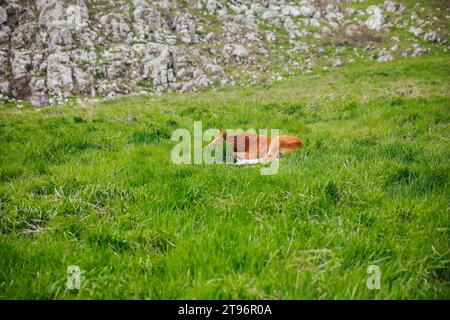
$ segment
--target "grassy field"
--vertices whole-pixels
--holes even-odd
[[[72,105],[38,110],[4,106],[0,110],[0,298],[53,299],[91,298],[176,299],[181,298],[306,299],[401,299],[450,298],[449,235],[450,134],[449,121],[449,81],[450,67],[448,55],[436,55],[377,64],[350,65],[338,70],[317,72],[280,83],[250,88],[229,88],[198,93],[132,97],[81,106]],[[277,128],[284,134],[299,135],[306,147],[281,159],[279,174],[272,176],[260,176],[260,167],[236,167],[232,165],[173,165],[169,154],[175,143],[169,139],[174,128],[186,128],[193,131],[193,121],[203,121],[203,128]],[[67,268],[75,264],[84,270],[80,290],[66,289]],[[366,288],[369,265],[378,265],[381,271],[381,289],[373,290]]]

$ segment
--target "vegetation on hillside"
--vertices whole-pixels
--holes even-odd
[[[128,298],[163,299],[171,298],[314,299],[374,298],[379,299],[450,298],[449,229],[450,138],[449,123],[449,55],[432,55],[383,63],[352,64],[331,72],[326,70],[277,83],[247,88],[227,88],[187,94],[142,95],[90,104],[37,109],[0,105],[0,298],[52,299],[85,298]],[[305,142],[304,148],[283,158],[277,176],[260,176],[259,167],[236,167],[232,165],[173,165],[170,160],[170,151],[175,144],[170,138],[172,131],[178,128],[193,130],[193,121],[202,121],[204,128],[277,128],[284,134],[299,135]],[[67,267],[78,265],[83,271],[80,291],[66,288]],[[372,291],[366,287],[369,265],[379,265],[381,272],[381,289]]]

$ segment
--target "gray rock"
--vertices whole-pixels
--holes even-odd
[[[73,76],[76,83],[77,89],[77,91],[81,93],[88,94],[91,90],[92,77],[91,77],[89,73],[86,72],[79,68],[73,68]]]
[[[49,102],[44,94],[40,93],[35,93],[37,94],[33,94],[30,98],[30,103],[35,107],[41,107],[46,105],[50,103]]]
[[[337,60],[334,60],[332,67],[335,68],[343,66],[345,64],[339,59],[335,59]]]
[[[392,55],[388,52],[384,49],[382,50],[381,50],[379,55],[377,59],[378,62],[391,61],[394,59]]]
[[[195,78],[194,81],[194,85],[197,87],[207,87],[213,84],[213,82],[206,76],[202,74]]]
[[[12,61],[11,65],[12,69],[12,72],[14,79],[18,79],[23,77],[27,74],[29,69],[31,65],[31,54],[29,51],[25,50],[18,50],[12,52]]]
[[[208,64],[205,66],[205,70],[208,72],[215,74],[223,74],[224,72],[223,68],[218,65],[212,64]]]
[[[4,94],[8,94],[9,92],[9,82],[5,80],[1,81],[0,82],[0,92]]]
[[[346,9],[345,7],[345,13],[347,16],[351,16],[355,14],[356,13],[356,9],[355,9],[351,7],[347,7]]]
[[[261,17],[262,17],[262,19],[269,22],[274,20],[278,18],[279,18],[279,13],[273,10],[268,10],[264,12]]]
[[[0,24],[2,24],[6,22],[8,18],[7,15],[6,9],[2,7],[0,7]]]
[[[309,25],[313,27],[319,28],[321,25],[321,24],[318,19],[313,18],[309,20]]]
[[[66,18],[67,22],[71,28],[72,28],[79,31],[84,29],[88,27],[88,20],[89,18],[88,9],[86,5],[83,1],[77,1],[79,2],[75,5],[69,5],[66,10]]]
[[[266,33],[266,39],[268,42],[272,42],[276,40],[276,36],[274,32],[270,32]]]
[[[371,6],[366,10],[369,15],[370,15],[368,19],[366,20],[365,24],[369,29],[374,30],[380,30],[383,25],[384,21],[385,20],[381,10],[378,6]]]
[[[46,88],[46,86],[45,79],[41,78],[35,78],[37,77],[33,78],[31,82],[31,86],[33,93],[41,93],[45,92]]]
[[[106,99],[109,100],[110,100],[117,96],[117,93],[113,91],[109,92],[106,96]]]
[[[321,29],[321,33],[326,35],[330,35],[332,34],[331,30],[327,27],[326,26]]]
[[[417,37],[421,35],[422,33],[423,35],[423,29],[419,27],[410,27],[409,30],[409,32],[413,34],[413,35]]]
[[[412,55],[414,56],[426,54],[430,52],[430,49],[422,47],[420,44],[416,43],[417,44],[413,44],[412,48],[413,52]]]
[[[336,7],[331,4],[330,4],[326,7],[325,12],[325,16],[327,20],[331,22],[331,21],[336,22],[334,21],[340,22],[343,20],[344,16],[341,12],[338,11]]]
[[[6,43],[10,38],[10,28],[7,26],[2,26],[0,29],[0,43]]]
[[[149,6],[147,2],[143,0],[133,0],[133,2],[135,9],[133,13],[135,21],[134,27],[137,34],[140,39],[146,39],[152,29],[157,30],[161,29],[166,26],[166,23],[162,17],[161,13],[157,10]]]
[[[241,45],[237,45],[233,51],[232,54],[234,56],[241,59],[246,57],[248,56],[248,52],[246,48]]]
[[[429,42],[438,42],[439,38],[438,40],[438,34],[436,33],[437,32],[431,31],[427,33],[426,33],[423,38],[425,40]]]
[[[7,48],[5,48],[0,50],[0,66],[4,66],[8,65],[9,61],[9,53]]]
[[[52,22],[64,20],[64,2],[57,0],[36,0],[36,6],[40,13],[38,18],[40,26],[49,26]]]
[[[208,11],[213,12],[216,10],[218,5],[216,1],[214,0],[208,0],[206,6],[206,7]]]
[[[383,5],[386,11],[390,12],[394,12],[400,7],[394,3],[395,2],[389,1],[385,1]]]
[[[47,29],[47,40],[51,49],[54,50],[60,47],[70,46],[74,45],[74,41],[72,37],[72,34],[70,30],[67,22],[63,20],[56,20],[50,22],[46,25]]]
[[[208,42],[214,39],[214,34],[215,33],[211,32],[207,34],[204,39],[207,43]]]
[[[50,54],[47,60],[47,88],[51,93],[56,95],[65,97],[70,96],[71,92],[73,88],[72,75],[72,70],[70,66],[70,58],[67,53],[63,52],[57,52]]]
[[[29,47],[35,42],[39,43],[40,40],[39,35],[37,32],[38,27],[36,23],[32,22],[28,22],[20,25],[13,29],[13,31],[11,34],[11,42],[12,46],[18,48]],[[35,38],[33,38],[33,34],[35,34]]]
[[[297,7],[291,6],[292,5],[288,5],[281,8],[281,14],[285,16],[291,16],[296,17],[300,15],[300,12]]]
[[[122,40],[126,40],[127,42],[131,42],[131,39],[127,38],[130,36],[131,28],[129,24],[127,23],[122,15],[115,13],[110,13],[105,15],[100,18],[100,22],[102,27],[102,31],[107,35],[111,35],[114,41]]]
[[[305,17],[313,17],[315,15],[316,11],[315,7],[311,5],[304,5],[299,8],[299,15]]]
[[[158,58],[157,58],[151,62],[152,70],[151,76],[153,80],[153,85],[158,86],[163,85],[175,81],[175,74],[173,68],[173,56],[169,49],[165,48],[161,53]]]
[[[289,30],[290,29],[295,29],[297,26],[290,17],[286,17],[283,23],[283,27]]]

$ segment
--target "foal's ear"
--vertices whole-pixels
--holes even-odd
[[[220,128],[219,128],[218,132],[218,136],[220,136],[224,139],[226,139],[226,132]]]
[[[217,132],[216,138],[223,138],[223,132],[221,128],[219,128]]]

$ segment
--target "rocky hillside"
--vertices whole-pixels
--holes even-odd
[[[0,90],[3,103],[23,99],[36,106],[61,103],[70,97],[82,95],[112,97],[118,94],[128,94],[133,92],[194,91],[205,87],[229,85],[249,85],[266,81],[278,81],[290,75],[370,60],[381,62],[415,55],[444,52],[448,51],[449,1],[379,1],[349,0],[345,1],[303,0],[299,1],[271,0],[248,1],[184,0],[0,0]]]

